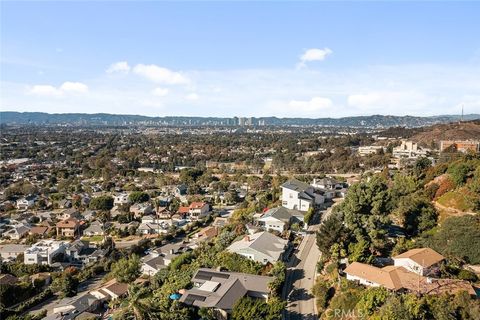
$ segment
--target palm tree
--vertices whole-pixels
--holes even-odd
[[[130,285],[128,291],[128,297],[121,303],[119,311],[115,313],[114,318],[117,319],[128,319],[141,320],[156,319],[155,314],[156,312],[154,303],[149,296],[150,292],[147,288],[141,287],[137,285]]]

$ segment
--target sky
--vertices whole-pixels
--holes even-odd
[[[153,116],[263,116],[323,118],[379,114],[423,116],[460,113],[462,104],[466,113],[480,113],[480,2],[402,2],[398,1],[302,2],[233,2],[85,1],[33,1],[0,1],[0,111],[37,111],[55,113],[94,113],[137,114]]]

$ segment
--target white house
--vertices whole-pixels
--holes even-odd
[[[270,209],[257,219],[257,223],[261,226],[268,230],[270,229],[282,232],[288,229],[292,223],[297,222],[303,222],[304,214],[297,210],[292,209],[288,209],[284,207],[278,207]]]
[[[192,202],[189,207],[190,220],[191,219],[193,220],[200,219],[207,216],[210,210],[209,206],[207,203],[203,202]]]
[[[444,260],[443,256],[432,249],[428,248],[419,248],[417,249],[413,249],[399,255],[393,257],[395,267],[396,266],[403,267],[408,270],[423,276],[427,275],[432,271],[439,266],[440,263]]]
[[[146,275],[151,276],[155,275],[158,271],[167,267],[170,261],[165,259],[163,256],[157,255],[148,255],[143,260],[141,266],[141,270],[142,274]]]
[[[16,201],[16,205],[18,210],[26,210],[34,206],[36,197],[34,196],[27,196],[29,197],[22,198]]]
[[[324,202],[324,197],[319,193],[315,191],[314,187],[306,183],[294,179],[288,181],[282,185],[282,206],[283,206],[289,209],[294,209],[302,211],[307,211],[316,205]]]
[[[65,253],[67,243],[63,241],[47,240],[42,240],[32,245],[30,248],[25,250],[24,257],[24,264],[42,264],[51,265],[54,256],[61,253]]]
[[[246,236],[240,240],[233,243],[227,248],[227,250],[244,256],[252,260],[262,263],[262,264],[273,263],[281,259],[283,254],[289,242],[268,232],[260,232]]]
[[[118,205],[128,204],[130,202],[127,193],[123,193],[116,195],[114,198],[114,204],[115,206]]]

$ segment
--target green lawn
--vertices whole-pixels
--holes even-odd
[[[103,236],[99,235],[95,235],[97,236],[86,237],[82,237],[81,240],[83,240],[91,242],[102,242],[103,240]]]

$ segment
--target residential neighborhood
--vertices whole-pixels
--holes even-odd
[[[203,1],[66,1],[0,1],[0,320],[480,320],[480,1]]]

